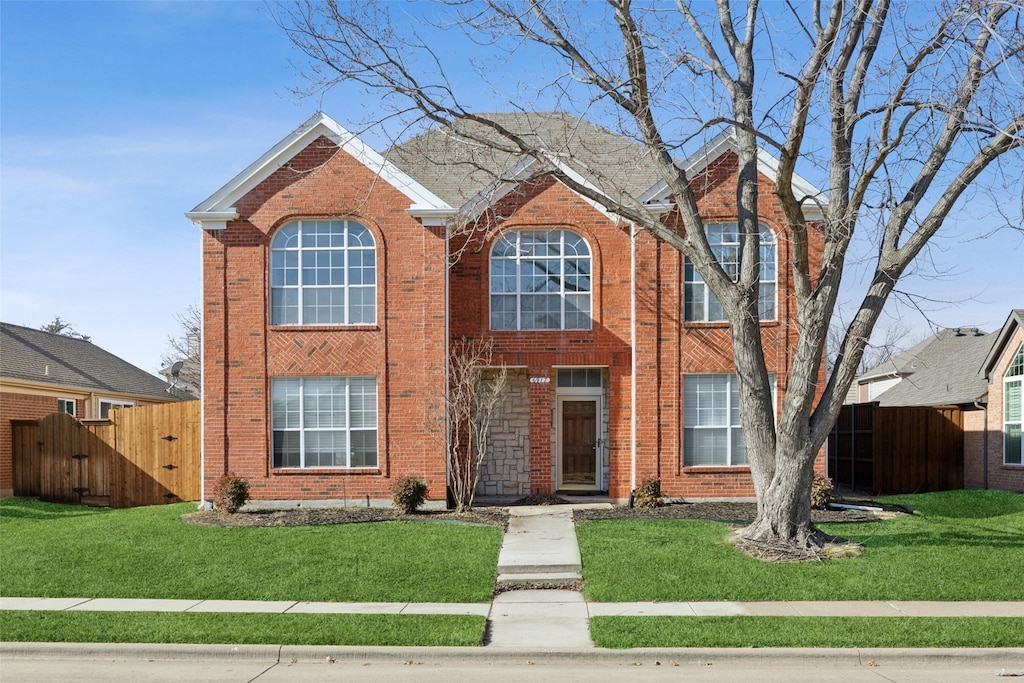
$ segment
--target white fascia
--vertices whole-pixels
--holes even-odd
[[[224,229],[220,223],[238,217],[233,205],[242,197],[287,163],[320,136],[325,136],[387,183],[409,198],[412,209],[445,210],[454,213],[454,209],[404,172],[399,169],[323,112],[318,112],[191,211],[185,215],[203,228]]]
[[[732,128],[728,128],[716,136],[683,162],[682,166],[688,177],[692,177],[706,169],[711,163],[727,152],[738,153],[738,145]],[[792,186],[795,195],[802,201],[806,218],[810,220],[823,220],[828,201],[826,195],[801,176],[794,172]],[[660,181],[640,197],[641,204],[653,204],[659,209],[667,204],[671,193],[666,182]],[[776,181],[778,176],[779,160],[758,146],[757,154],[758,170],[771,180]]]

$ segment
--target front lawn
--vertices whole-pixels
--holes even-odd
[[[0,531],[4,544],[0,559],[0,595],[11,597],[80,597],[388,602],[486,602],[491,598],[502,534],[500,528],[465,525],[394,522],[301,527],[245,528],[201,527],[182,523],[180,515],[196,510],[191,503],[120,510],[97,509],[20,500],[0,500]]]
[[[726,524],[689,521],[605,520],[579,524],[576,528],[582,556],[586,599],[605,602],[639,601],[887,600],[992,601],[1024,601],[1024,586],[1016,569],[1024,565],[1024,495],[994,491],[954,491],[887,498],[883,500],[908,506],[919,513],[878,522],[849,524],[821,524],[823,530],[864,544],[865,552],[858,558],[799,564],[766,564],[721,544],[730,530]]]
[[[486,621],[483,616],[452,615],[306,614],[181,613],[2,611],[0,617],[2,640],[14,642],[110,642],[133,643],[266,644],[376,646],[475,646],[481,643]]]
[[[735,647],[777,647],[858,648],[927,647],[1024,647],[1024,618],[826,617],[596,617],[590,621],[592,639],[597,646],[618,649],[648,647],[697,647],[712,648]]]

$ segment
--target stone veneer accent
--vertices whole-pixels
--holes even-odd
[[[530,447],[530,410],[528,373],[526,369],[517,368],[509,370],[510,390],[500,410],[500,417],[494,421],[489,432],[489,442],[488,453],[482,465],[481,474],[476,494],[485,496],[526,495],[530,494],[530,465],[529,461]]]

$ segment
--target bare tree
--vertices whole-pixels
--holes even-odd
[[[49,333],[90,342],[92,337],[78,332],[74,329],[72,324],[64,320],[58,315],[49,323],[40,327],[40,330]]]
[[[537,57],[547,75],[526,74],[517,82],[491,83],[492,93],[508,93],[510,109],[527,110],[529,92],[579,114],[613,122],[619,132],[643,145],[674,203],[668,218],[627,193],[600,189],[553,164],[547,170],[574,191],[685,253],[722,306],[730,323],[746,448],[758,501],[757,519],[737,534],[746,549],[782,547],[796,557],[817,555],[825,540],[810,524],[810,493],[814,462],[853,379],[879,316],[898,282],[960,201],[1002,189],[1019,201],[1024,121],[1024,30],[1021,0],[921,3],[869,0],[786,2],[642,3],[612,0],[603,5],[549,0],[487,0],[430,4],[433,28],[408,5],[308,1],[279,6],[276,18],[306,58],[312,91],[353,82],[380,92],[382,106],[394,105],[377,119],[440,125],[470,143],[544,162],[550,158],[542,142],[506,128],[473,107],[475,88],[487,87],[489,57]],[[758,313],[759,247],[759,196],[762,191],[776,195],[788,224],[778,237],[790,243],[796,335],[783,403],[777,417],[762,346]],[[740,236],[740,265],[735,276],[722,267],[708,242],[696,198],[699,190],[677,158],[686,147],[729,125],[734,129],[738,164],[735,210]],[[872,276],[841,338],[834,368],[822,382],[824,347],[850,247],[872,242]],[[479,53],[471,56],[482,81],[448,77],[465,56],[445,61],[437,31],[466,31]],[[798,161],[822,179],[828,197],[807,195],[795,180]],[[760,146],[778,157],[772,184],[758,173]]]
[[[497,414],[510,388],[507,366],[492,366],[491,343],[479,340],[462,340],[451,343],[448,367],[448,390],[444,413],[446,422],[445,443],[449,473],[449,483],[458,513],[472,508],[481,473],[482,464],[487,452],[489,430],[493,419]]]
[[[174,318],[180,327],[177,334],[168,336],[168,348],[160,359],[164,367],[163,372],[171,376],[171,381],[181,388],[195,395],[200,394],[202,383],[201,352],[202,312],[196,305],[190,305],[183,311],[175,314]],[[177,375],[173,373],[177,366]]]

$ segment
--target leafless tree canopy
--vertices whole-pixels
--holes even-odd
[[[162,364],[168,369],[178,362],[182,362],[177,379],[182,388],[199,395],[202,383],[201,354],[202,312],[196,305],[190,305],[183,311],[175,314],[175,320],[179,326],[177,334],[168,336],[168,346],[161,358]]]
[[[505,95],[509,111],[558,108],[604,124],[646,148],[647,160],[672,195],[681,230],[670,229],[658,214],[625,191],[599,191],[554,168],[549,171],[575,191],[684,252],[725,309],[732,331],[746,444],[761,514],[744,536],[805,546],[816,543],[808,518],[812,461],[831,427],[885,303],[901,278],[953,210],[969,199],[996,199],[1011,225],[1019,227],[1024,119],[1024,32],[1021,0],[980,0],[925,3],[872,0],[788,2],[638,2],[610,0],[603,4],[547,0],[454,0],[448,3],[304,2],[279,6],[275,15],[305,59],[310,92],[354,82],[381,94],[375,123],[400,132],[422,125],[443,126],[461,139],[508,155],[545,160],[544,144],[480,112],[478,93]],[[778,239],[789,241],[799,337],[777,422],[758,329],[758,193],[775,194],[789,223]],[[718,264],[706,239],[691,179],[678,161],[688,149],[728,126],[736,130],[739,164],[735,211],[740,227],[741,264],[736,281]],[[841,337],[835,363],[823,388],[819,380],[823,351],[843,272],[856,239],[872,245],[873,275]],[[758,174],[758,145],[777,157],[776,182],[768,186]],[[799,162],[802,174],[818,178],[826,196],[806,196],[793,181]],[[490,77],[505,60],[523,68],[519,79]],[[450,54],[444,36],[469,44],[471,54]],[[824,251],[811,250],[813,229],[824,233]],[[460,70],[467,60],[476,68],[476,81]]]

